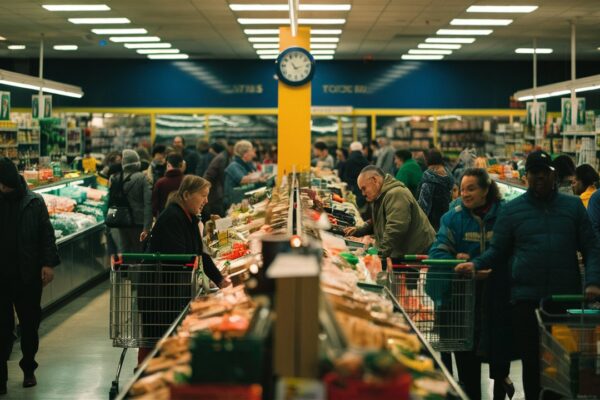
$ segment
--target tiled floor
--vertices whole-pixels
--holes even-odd
[[[108,324],[109,318],[109,283],[105,282],[87,292],[44,320],[40,330],[40,350],[36,359],[40,366],[36,373],[38,383],[37,387],[25,389],[21,387],[23,377],[18,364],[20,357],[20,346],[16,343],[9,365],[8,396],[0,396],[0,399],[24,399],[63,400],[80,399],[84,400],[107,399],[111,383],[115,375],[121,349],[113,348],[109,336]],[[128,353],[121,377],[121,382],[125,382],[132,376],[137,354],[135,350]]]
[[[41,342],[37,360],[40,366],[37,372],[38,386],[26,389],[21,387],[22,375],[18,365],[21,351],[17,342],[9,366],[8,395],[0,397],[0,399],[83,400],[107,399],[111,383],[114,378],[121,349],[113,348],[109,336],[108,324],[109,316],[109,283],[105,282],[89,291],[44,320],[40,330]],[[511,377],[517,389],[514,400],[523,400],[524,396],[520,380],[521,370],[521,362],[514,362],[511,369]],[[121,377],[121,382],[125,383],[131,377],[136,360],[136,350],[128,353]],[[485,364],[482,373],[482,385],[483,399],[492,399],[492,382],[488,378],[488,370]]]

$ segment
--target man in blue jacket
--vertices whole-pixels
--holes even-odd
[[[511,270],[512,323],[515,330],[515,341],[516,349],[523,363],[523,383],[527,400],[538,399],[540,389],[539,334],[535,311],[543,297],[558,294],[577,294],[582,292],[582,288],[577,255],[577,250],[582,253],[585,264],[585,293],[588,298],[600,297],[600,243],[595,235],[583,204],[577,197],[557,193],[554,168],[550,156],[541,150],[530,153],[526,161],[528,188],[527,192],[505,205],[496,222],[491,246],[484,254],[470,262],[457,265],[456,270],[460,272],[470,272],[489,268],[498,269],[508,264]]]

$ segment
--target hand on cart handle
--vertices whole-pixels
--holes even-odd
[[[460,253],[456,254],[456,259],[467,260],[471,259],[470,258],[469,254],[465,253]]]
[[[466,275],[473,275],[475,271],[475,266],[473,262],[466,262],[464,263],[459,264],[455,267],[455,271]]]
[[[585,291],[585,295],[586,299],[591,301],[596,299],[600,299],[600,287],[596,285],[590,285],[586,287]]]
[[[44,287],[52,281],[54,277],[54,272],[53,268],[47,266],[43,266],[41,270],[41,278],[43,286]]]
[[[140,242],[144,242],[147,238],[149,234],[149,231],[145,230],[141,232],[140,237]]]
[[[484,270],[480,270],[475,272],[475,279],[478,280],[484,280],[488,278],[491,272],[491,269],[486,269]]]

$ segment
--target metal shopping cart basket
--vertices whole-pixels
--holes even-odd
[[[388,274],[389,286],[390,290],[428,342],[432,345],[433,349],[444,352],[459,351],[467,351],[472,349],[474,340],[475,304],[475,284],[474,277],[462,275],[455,272],[453,267],[465,260],[430,260],[426,256],[406,255],[402,264],[394,264]]]
[[[208,288],[208,282],[199,263],[200,259],[195,255],[135,254],[123,254],[111,257],[110,286],[110,337],[113,342],[113,347],[123,348],[118,365],[116,377],[111,386],[110,397],[113,398],[118,392],[119,377],[126,353],[128,348],[152,348],[190,301],[203,288]]]
[[[540,333],[540,368],[542,393],[540,397],[547,391],[553,392],[569,399],[600,399],[600,309],[585,309],[584,304],[584,297],[580,295],[560,295],[541,300],[540,307],[536,312]]]

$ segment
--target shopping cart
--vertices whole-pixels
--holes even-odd
[[[423,335],[429,342],[435,350],[442,352],[467,351],[472,349],[474,340],[475,304],[475,284],[474,277],[456,273],[453,267],[465,260],[431,260],[426,256],[406,255],[402,264],[394,264],[388,274],[388,281],[390,290]]]
[[[542,393],[539,397],[543,398],[544,392],[552,392],[570,399],[600,399],[600,309],[585,309],[584,304],[584,297],[580,295],[560,295],[541,300],[540,307],[536,312],[540,333],[540,368]]]
[[[110,395],[111,400],[118,394],[120,373],[128,348],[153,348],[161,337],[194,296],[203,289],[208,289],[208,282],[199,263],[199,258],[195,255],[133,254],[125,254],[111,257],[110,287],[110,337],[113,342],[113,347],[123,348],[117,369],[116,377],[111,386]]]

